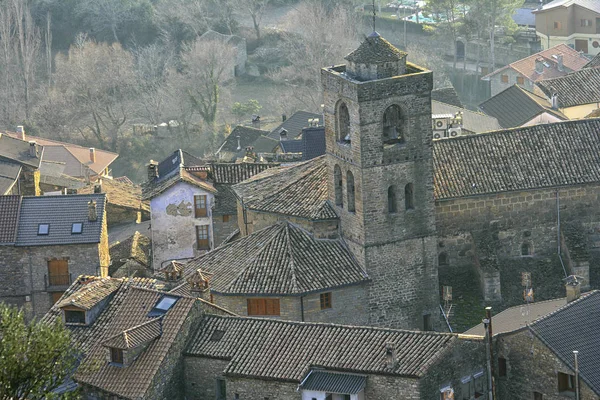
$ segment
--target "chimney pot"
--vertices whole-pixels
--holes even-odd
[[[17,133],[21,134],[20,135],[21,140],[26,140],[25,129],[24,131],[24,126],[20,125],[18,126],[17,127]]]
[[[38,155],[37,153],[37,149],[36,142],[34,141],[29,141],[29,153],[30,157],[36,157],[36,159]]]
[[[94,222],[97,221],[98,217],[97,216],[97,205],[95,201],[94,200],[90,200],[88,204],[88,219],[90,222]]]
[[[282,122],[285,122],[287,120],[287,116],[286,114],[282,114]]]
[[[151,181],[158,178],[159,177],[158,164],[155,160],[150,160],[149,164],[147,164],[147,173],[148,181]]]
[[[579,299],[581,292],[581,286],[579,280],[574,276],[570,276],[567,280],[566,287],[566,291],[567,303],[569,303],[575,300]]]
[[[94,188],[94,193],[102,193],[102,179],[99,179],[95,185]]]
[[[256,129],[260,129],[260,116],[255,114],[253,115],[252,116],[252,126]]]
[[[97,162],[96,161],[96,152],[95,148],[91,148],[89,149],[90,155],[90,161],[93,163]]]

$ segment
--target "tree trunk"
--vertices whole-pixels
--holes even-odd
[[[261,38],[260,33],[260,28],[259,24],[257,20],[257,16],[254,12],[252,15],[252,16],[255,33],[256,33],[257,41],[258,42],[260,43]]]

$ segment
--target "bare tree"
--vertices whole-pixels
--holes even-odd
[[[257,41],[261,41],[261,25],[262,19],[268,6],[273,0],[235,0],[234,7],[240,12],[248,15],[252,18],[253,26],[256,35]]]
[[[84,21],[94,35],[100,35],[108,33],[113,38],[115,42],[120,42],[118,33],[122,26],[137,19],[133,0],[82,0],[77,7],[76,12]]]

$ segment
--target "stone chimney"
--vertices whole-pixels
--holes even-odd
[[[89,148],[90,157],[90,161],[93,163],[97,162],[96,161],[96,152],[95,148]]]
[[[252,116],[252,120],[251,118],[252,123],[252,127],[256,129],[260,129],[260,116],[255,114],[253,115]]]
[[[99,194],[97,193],[102,193],[102,179],[99,179],[94,186],[94,193]]]
[[[38,155],[37,153],[37,149],[36,142],[34,141],[29,141],[29,153],[30,157],[35,157],[36,159]]]
[[[20,139],[22,140],[26,140],[25,129],[24,131],[24,126],[20,125],[18,126],[17,127],[17,133],[21,134],[20,135]]]
[[[147,169],[147,173],[148,181],[151,181],[158,178],[159,176],[158,166],[158,162],[154,161],[155,160],[150,160],[150,162],[146,165]]]
[[[535,72],[539,74],[542,74],[544,71],[544,60],[541,58],[537,58],[535,61]]]
[[[392,370],[396,368],[397,362],[396,355],[396,351],[393,343],[388,342],[385,346],[385,354],[386,368]]]
[[[562,72],[563,71],[564,71],[563,55],[562,54],[558,54],[556,55],[557,63],[557,69]]]
[[[567,278],[566,287],[566,291],[567,303],[571,302],[580,298],[581,290],[580,283],[576,276],[572,275]]]
[[[98,217],[97,214],[97,205],[95,201],[91,199],[88,203],[88,221],[93,222],[97,221]]]

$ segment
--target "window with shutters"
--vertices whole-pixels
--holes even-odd
[[[261,298],[253,298],[251,299],[247,299],[247,303],[248,315],[261,316],[280,316],[280,304],[279,299]]]
[[[207,196],[205,195],[195,195],[194,197],[195,213],[195,218],[199,218],[208,216],[207,215]]]
[[[207,225],[198,225],[200,226],[196,226],[197,246],[198,250],[209,250],[210,248],[209,233],[209,226]]]
[[[225,224],[226,223],[230,221],[230,215],[224,215],[222,216],[222,220]]]
[[[70,285],[70,277],[68,267],[68,260],[49,260],[48,263],[48,286],[66,286]]]
[[[559,393],[566,393],[575,392],[575,377],[574,375],[558,372],[558,389]]]

